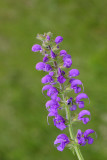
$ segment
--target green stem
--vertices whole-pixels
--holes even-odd
[[[71,123],[71,118],[69,109],[67,105],[65,105],[66,114],[68,121],[68,126],[71,139],[75,140],[74,139],[73,129]],[[84,160],[84,159],[79,148],[80,147],[75,145],[74,148],[76,153],[79,160]],[[63,100],[65,101],[64,94],[63,96]]]

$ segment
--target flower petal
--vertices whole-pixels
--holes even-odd
[[[41,46],[37,44],[36,44],[32,46],[32,50],[33,52],[37,52],[41,50],[42,50]]]
[[[91,129],[87,129],[84,133],[84,137],[86,137],[90,134],[95,132],[95,131]]]
[[[69,75],[70,79],[72,77],[78,76],[80,74],[78,70],[77,69],[73,69],[69,71]]]
[[[66,50],[61,50],[60,52],[60,56],[64,56],[68,54],[67,53]]]
[[[71,84],[71,88],[72,88],[78,85],[82,85],[82,82],[80,80],[76,79],[74,80],[73,80]]]
[[[55,39],[55,43],[58,44],[62,42],[63,41],[63,37],[59,36],[58,35]]]
[[[88,144],[92,144],[94,140],[94,139],[89,136],[88,139]]]
[[[88,98],[87,94],[84,93],[80,93],[76,98],[76,100],[77,102],[84,98],[86,98],[84,99]],[[72,81],[72,83],[73,83],[73,82]]]
[[[84,116],[85,115],[90,115],[90,112],[87,110],[83,110],[79,112],[81,113],[78,114],[78,118],[80,118]]]

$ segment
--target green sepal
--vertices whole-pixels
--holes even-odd
[[[52,47],[52,51],[56,51],[60,49],[56,47],[58,46],[56,45]]]
[[[51,37],[53,36],[53,33],[49,32],[46,34]]]
[[[67,146],[72,152],[75,156],[75,147],[74,149],[75,144],[73,140],[71,140],[71,141]]]
[[[46,39],[46,37],[42,34],[37,34],[37,37],[36,38],[42,41]]]

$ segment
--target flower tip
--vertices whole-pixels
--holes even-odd
[[[41,46],[37,44],[36,44],[32,46],[32,50],[33,52],[37,52],[42,50]]]
[[[55,39],[55,43],[58,44],[62,42],[63,41],[63,37],[59,36],[58,35]]]

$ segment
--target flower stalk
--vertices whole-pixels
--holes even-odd
[[[92,142],[95,140],[88,135],[95,132],[91,129],[87,129],[84,133],[79,128],[75,137],[74,135],[73,128],[73,124],[77,121],[79,121],[86,125],[90,120],[88,116],[90,116],[90,112],[87,110],[83,110],[78,113],[78,109],[82,109],[85,105],[83,100],[81,99],[86,99],[88,98],[87,94],[84,93],[84,89],[82,93],[81,85],[83,88],[83,83],[78,79],[74,78],[76,77],[80,74],[78,70],[79,69],[71,69],[69,72],[65,70],[68,69],[72,66],[72,62],[71,55],[67,54],[66,50],[60,50],[59,44],[63,41],[63,37],[59,36],[56,37],[55,40],[52,38],[52,34],[53,33],[49,32],[48,33],[44,33],[44,35],[40,34],[37,35],[37,39],[41,40],[42,42],[42,46],[37,44],[33,45],[32,50],[34,52],[38,52],[38,51],[42,54],[43,58],[43,61],[36,64],[36,70],[47,72],[49,73],[43,77],[41,81],[41,82],[46,85],[42,88],[42,93],[47,90],[47,95],[52,99],[46,102],[46,108],[48,112],[48,117],[55,117],[53,118],[54,126],[55,126],[62,131],[68,128],[69,134],[70,134],[70,138],[69,139],[67,135],[63,134],[58,135],[55,141],[54,142],[55,145],[57,145],[57,150],[62,151],[63,151],[66,146],[69,146],[69,148],[75,151],[79,160],[84,160],[79,147],[82,146],[86,145],[86,143],[90,144],[94,143]],[[68,92],[72,91],[75,93],[75,95],[77,96],[68,98]],[[65,110],[65,116],[63,116],[59,115],[59,112],[64,112]]]

